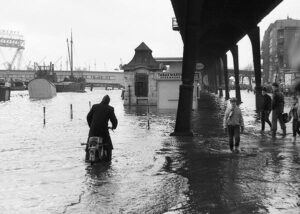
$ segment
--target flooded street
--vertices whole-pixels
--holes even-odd
[[[147,128],[147,107],[124,107],[120,90],[107,91],[97,89],[92,92],[82,93],[59,93],[54,99],[37,101],[30,100],[27,92],[13,92],[10,102],[0,103],[0,162],[0,213],[176,213],[300,213],[300,136],[295,144],[292,140],[292,131],[291,122],[286,125],[288,134],[284,139],[278,134],[277,140],[272,140],[268,125],[265,134],[260,134],[260,123],[255,112],[255,96],[242,90],[242,107],[245,123],[245,133],[241,135],[241,151],[238,155],[230,153],[222,125],[226,102],[213,95],[204,94],[199,103],[199,110],[193,112],[193,127],[196,137],[169,137],[175,124],[176,110],[157,110],[155,106],[150,108],[150,129]],[[89,100],[93,104],[99,102],[105,94],[109,94],[120,125],[111,135],[114,146],[112,162],[91,166],[84,162],[84,147],[79,144],[86,142],[88,131],[86,116],[89,110]],[[46,125],[43,125],[43,106],[46,106]],[[290,98],[286,98],[286,113],[289,109]],[[70,104],[73,104],[73,119],[70,118]]]

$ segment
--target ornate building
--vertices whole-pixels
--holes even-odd
[[[125,91],[124,96],[124,105],[154,105],[159,107],[157,108],[172,109],[176,109],[178,104],[179,94],[179,86],[181,83],[181,74],[182,60],[177,58],[153,58],[151,49],[143,42],[135,49],[135,54],[132,60],[121,68],[124,70]],[[199,80],[199,73],[195,73],[195,78],[193,102],[193,109],[197,108],[197,95],[200,87]]]

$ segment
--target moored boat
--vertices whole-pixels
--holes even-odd
[[[0,85],[0,101],[9,101],[10,99],[10,93],[11,91],[10,87],[4,86],[5,85]]]
[[[55,82],[57,78],[55,73],[54,70],[54,66],[51,62],[49,66],[40,66],[36,64],[35,67],[36,71],[35,75],[35,79],[31,80],[28,84],[28,87],[29,97],[33,99],[48,99],[52,98],[57,95],[56,94],[56,87],[53,82]]]
[[[12,81],[11,86],[11,90],[14,91],[19,90],[17,91],[22,90],[26,90],[27,87],[26,86],[24,82],[25,81],[15,79],[15,80]]]
[[[57,92],[85,92],[85,87],[86,83],[84,78],[82,77],[76,78],[73,74],[73,43],[72,34],[71,32],[70,49],[69,46],[68,38],[67,41],[68,55],[69,59],[70,69],[70,74],[69,78],[65,78],[65,80],[61,82],[55,82],[55,84]]]
[[[54,97],[55,95],[56,97],[56,88],[54,84],[50,81],[46,79],[42,78],[37,78],[32,80],[28,83],[28,87],[29,97],[33,99],[49,99]]]
[[[85,83],[83,82],[78,82],[66,81],[62,81],[64,82],[59,82],[55,83],[57,93],[58,92],[85,92]]]

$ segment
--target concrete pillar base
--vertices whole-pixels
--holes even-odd
[[[263,101],[262,92],[262,86],[256,86],[255,89],[256,90],[255,93],[256,97],[255,95],[256,101],[256,110],[260,112],[261,110],[262,105]]]
[[[223,90],[221,89],[219,89],[219,96],[222,97],[223,97]]]
[[[179,99],[177,113],[176,123],[174,133],[173,131],[172,136],[193,136],[191,129],[191,117],[193,98],[193,85],[185,84],[181,84],[180,87]]]

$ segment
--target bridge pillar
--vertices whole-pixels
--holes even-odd
[[[251,76],[248,76],[249,85],[251,86],[252,89],[252,80]]]
[[[223,97],[223,92],[222,85],[223,81],[222,78],[223,80],[222,75],[221,62],[221,58],[218,58],[217,63],[217,68],[219,80],[218,87],[219,93],[219,97]]]
[[[207,70],[209,90],[210,93],[214,93],[215,91],[214,87],[215,81],[214,67],[213,62],[210,61],[207,65],[206,68],[207,66]]]
[[[234,69],[235,83],[236,97],[239,103],[241,103],[240,84],[239,86],[239,60],[238,51],[238,47],[239,46],[235,45],[231,48],[230,52],[231,51],[233,58]]]
[[[218,74],[218,66],[217,61],[214,61],[213,64],[213,69],[214,85],[214,93],[217,94],[218,94],[218,77],[219,79]]]
[[[225,87],[225,98],[227,101],[230,97],[229,92],[229,87],[228,80],[229,82],[228,73],[228,64],[227,57],[226,53],[222,56],[223,66],[224,79]]]
[[[196,63],[197,38],[195,32],[193,28],[189,28],[189,26],[186,26],[186,32],[184,42],[183,58],[182,73],[182,83],[179,89],[179,99],[177,111],[177,115],[176,120],[175,129],[171,136],[193,136],[193,133],[191,129],[191,118],[193,98],[193,91],[194,75]]]
[[[262,100],[262,95],[261,76],[261,64],[260,45],[260,30],[258,26],[257,26],[251,30],[248,34],[249,37],[252,45],[253,56],[253,60],[255,76],[255,84],[256,106],[256,110],[258,110],[259,111],[261,106]]]

